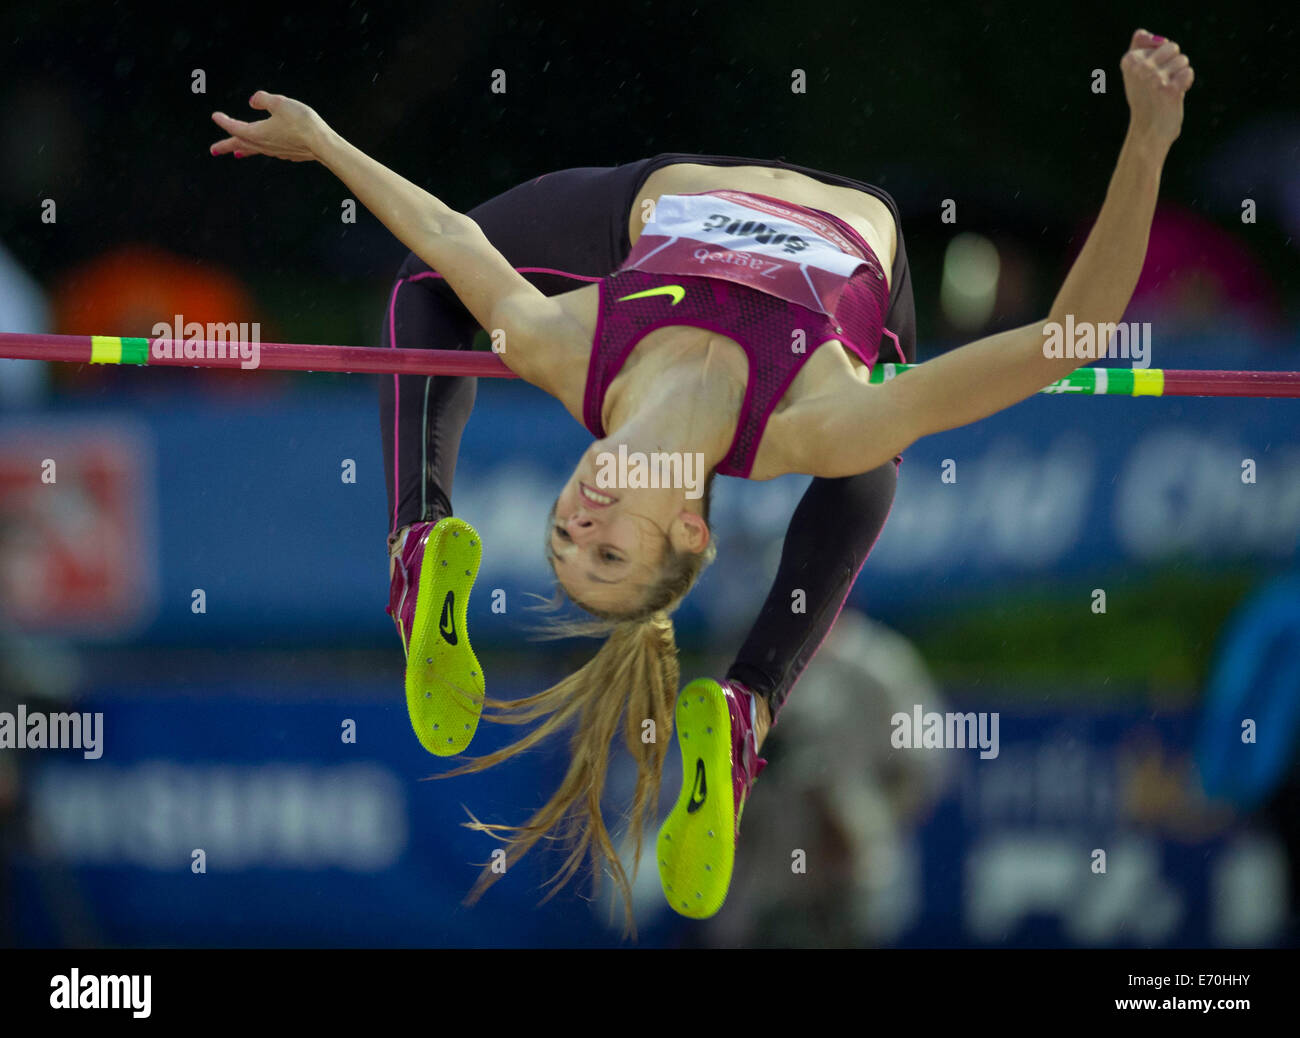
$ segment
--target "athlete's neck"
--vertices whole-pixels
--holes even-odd
[[[670,343],[629,365],[610,405],[606,439],[627,444],[635,450],[702,454],[708,471],[713,471],[729,451],[734,437],[744,387],[726,365],[718,362],[712,347],[702,347],[696,342],[679,351]]]

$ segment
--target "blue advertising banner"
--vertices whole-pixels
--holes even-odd
[[[19,867],[18,927],[21,944],[216,946],[336,946],[587,947],[619,944],[622,917],[609,924],[608,900],[592,901],[589,874],[542,906],[546,883],[565,860],[552,848],[537,848],[511,867],[474,907],[461,904],[499,842],[462,826],[473,815],[486,822],[520,825],[560,783],[565,765],[563,740],[480,775],[423,781],[464,761],[433,758],[418,745],[407,718],[399,679],[389,685],[296,687],[211,682],[183,690],[105,688],[77,706],[104,715],[98,759],[75,750],[23,751],[31,854]],[[686,921],[668,914],[639,930],[642,941],[669,944]],[[476,755],[505,745],[518,731],[485,724],[472,747]]]
[[[898,943],[913,946],[960,944],[976,946],[1195,947],[1271,946],[1286,938],[1288,864],[1279,840],[1205,797],[1191,756],[1197,721],[1195,713],[1154,714],[1135,710],[1090,713],[1049,709],[1037,714],[1001,712],[999,757],[981,761],[977,752],[958,751],[949,788],[919,832],[917,912],[899,923]]]
[[[132,601],[106,629],[74,622],[77,635],[182,643],[213,640],[244,643],[386,638],[388,508],[376,410],[372,393],[333,388],[244,406],[185,399],[9,418],[0,427],[6,468],[39,473],[44,458],[65,457],[64,479],[24,498],[30,537],[7,539],[3,552],[30,551],[70,508],[89,508],[103,552],[127,552],[134,577],[94,574],[106,586],[98,601]],[[924,604],[935,596],[1027,577],[1087,578],[1090,573],[1189,557],[1209,563],[1244,561],[1279,570],[1295,559],[1300,532],[1300,429],[1294,400],[1038,398],[972,426],[923,440],[905,453],[894,510],[854,594],[877,616]],[[553,585],[541,552],[546,513],[589,438],[551,399],[522,384],[484,386],[463,443],[454,496],[457,513],[480,529],[486,549],[470,617],[480,641],[515,638],[513,619],[527,592],[549,594]],[[753,617],[775,566],[786,524],[807,481],[801,476],[763,483],[719,479],[712,513],[720,554],[678,616],[688,644],[694,631],[734,631]],[[123,503],[101,503],[80,473],[68,434],[87,429],[91,438],[136,461],[133,537],[116,534],[130,514]],[[69,537],[45,547],[49,560],[39,575],[2,565],[9,601],[56,569]],[[25,611],[32,629],[53,630],[64,613],[42,598]],[[486,589],[504,591],[507,614],[493,613]]]
[[[18,869],[19,941],[28,944],[223,946],[612,946],[619,943],[619,917],[610,925],[605,897],[590,900],[589,874],[540,907],[544,884],[564,860],[558,849],[534,849],[471,908],[460,904],[496,843],[464,828],[468,810],[483,821],[519,824],[548,797],[563,776],[564,740],[476,776],[422,782],[456,763],[429,757],[411,734],[399,691],[387,686],[224,684],[214,681],[176,691],[106,688],[79,706],[104,715],[101,755],[93,760],[76,751],[24,751],[25,801],[32,848]],[[817,844],[818,811],[779,756],[757,787],[738,851],[736,891],[714,923],[700,924],[673,915],[659,893],[651,832],[635,893],[643,947],[716,942],[741,912],[772,920],[745,934],[746,943],[795,943],[779,920],[782,900],[796,897],[807,915],[825,898],[834,917],[862,911],[863,928],[838,932],[844,942],[904,946],[1268,946],[1282,939],[1287,903],[1285,857],[1276,841],[1202,795],[1191,757],[1196,715],[1118,710],[1089,713],[1051,707],[1000,712],[994,751],[944,750],[946,777],[924,815],[898,828],[898,843],[868,841],[871,905],[856,905],[852,885],[837,887],[833,845]],[[626,806],[630,770],[619,764],[612,772],[606,818]],[[472,747],[475,755],[500,747],[511,732],[486,724]],[[665,775],[661,817],[680,786],[675,752]],[[807,875],[792,867],[781,826],[807,855]],[[859,820],[869,791],[861,779],[848,790]],[[787,817],[772,815],[792,792],[803,806]],[[972,697],[953,696],[949,709],[982,710]],[[749,884],[754,869],[768,874],[759,889]],[[506,699],[534,690],[506,685]],[[765,890],[759,903],[744,891]]]

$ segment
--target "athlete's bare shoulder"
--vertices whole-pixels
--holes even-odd
[[[576,419],[581,421],[586,376],[599,308],[599,284],[593,283],[546,299],[544,304],[514,323],[517,332],[505,336],[501,356],[511,370],[559,400]],[[515,354],[511,355],[512,338],[516,339]]]

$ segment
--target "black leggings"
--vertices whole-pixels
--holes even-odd
[[[893,199],[879,189],[854,180],[775,160],[684,154],[663,154],[623,166],[578,168],[549,173],[508,190],[469,212],[495,247],[544,294],[556,295],[613,272],[631,251],[627,223],[641,187],[653,171],[674,163],[778,167],[872,194],[887,203],[899,227],[885,327],[898,338],[881,337],[880,361],[915,361],[915,308],[899,215]],[[775,581],[755,623],[727,675],[766,698],[774,720],[788,694],[832,626],[893,505],[898,459],[870,472],[842,479],[813,479],[791,519]],[[416,521],[431,521],[453,514],[450,501],[460,438],[475,401],[475,378],[383,376],[380,381],[380,412],[392,532]],[[385,313],[382,343],[386,346],[468,350],[478,326],[444,281],[412,253],[401,267]],[[806,612],[792,612],[793,591],[804,591]]]

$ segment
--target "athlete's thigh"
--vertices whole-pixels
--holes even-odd
[[[517,186],[470,210],[468,215],[476,221],[493,244],[517,270],[522,268],[545,294],[573,289],[582,278],[599,278],[610,274],[625,259],[628,210],[636,176],[636,166],[574,168],[546,174]]]

